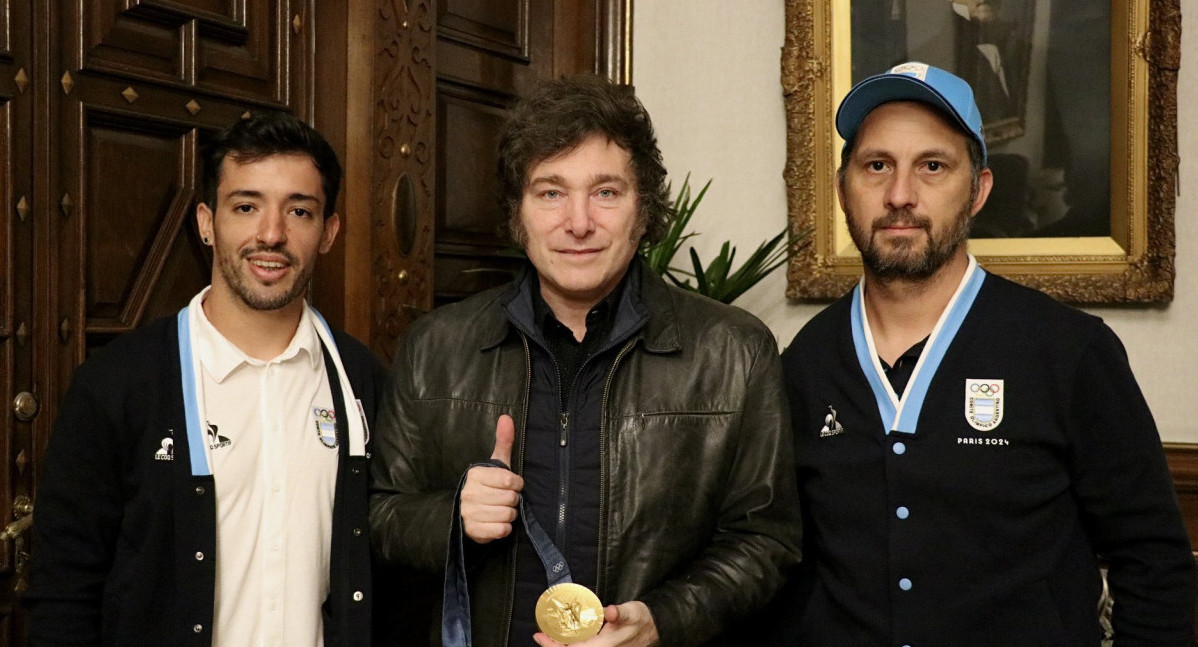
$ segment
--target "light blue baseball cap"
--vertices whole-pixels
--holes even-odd
[[[982,119],[970,85],[962,79],[944,70],[920,62],[909,62],[898,65],[883,73],[867,78],[854,86],[840,104],[836,117],[836,127],[839,134],[847,141],[851,140],[868,114],[880,105],[894,101],[915,101],[928,104],[946,114],[980,145],[984,167],[987,162],[987,153],[982,128]]]

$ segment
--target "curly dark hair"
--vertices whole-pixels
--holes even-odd
[[[321,176],[324,195],[324,219],[330,218],[335,211],[342,171],[336,153],[320,133],[293,115],[281,112],[267,111],[242,119],[223,130],[203,149],[203,200],[211,209],[216,210],[217,194],[224,158],[229,157],[241,164],[252,162],[277,154],[302,154],[311,158]]]
[[[539,163],[571,151],[593,135],[603,136],[629,152],[636,182],[638,219],[633,238],[652,243],[661,240],[674,214],[666,188],[666,173],[649,115],[630,87],[616,84],[600,76],[588,75],[543,82],[515,105],[501,134],[497,178],[497,192],[513,240],[523,246],[524,231],[520,221],[520,208],[530,169]]]

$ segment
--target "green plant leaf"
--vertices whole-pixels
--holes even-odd
[[[762,242],[739,267],[734,268],[737,250],[727,240],[722,244],[720,251],[706,268],[693,247],[689,249],[690,267],[677,267],[675,258],[685,242],[700,233],[686,230],[695,211],[711,185],[711,180],[707,181],[699,192],[692,197],[689,173],[685,178],[673,202],[675,216],[665,236],[656,244],[642,246],[641,253],[650,269],[683,289],[693,291],[729,304],[787,262],[791,254],[796,253],[810,243],[810,231],[801,231],[791,234],[785,229],[769,240]]]
[[[697,253],[692,247],[689,252],[695,272],[694,276],[696,280],[696,291],[702,294],[708,294],[708,289],[707,278],[703,270],[703,268]]]
[[[703,198],[711,184],[710,179],[692,200],[688,174],[677,194],[673,204],[675,214],[667,231],[661,240],[653,244],[642,245],[641,253],[652,272],[663,276],[671,269],[670,264],[685,241],[699,234],[696,232],[684,233],[696,208]]]

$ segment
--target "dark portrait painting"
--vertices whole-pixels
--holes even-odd
[[[949,70],[971,83],[980,109],[995,183],[991,197],[975,221],[972,238],[1110,236],[1111,55],[1111,4],[1086,0],[851,0],[851,66],[853,83],[905,61],[919,61]]]

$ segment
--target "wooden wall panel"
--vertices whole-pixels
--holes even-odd
[[[1183,517],[1196,558],[1198,560],[1198,444],[1165,444],[1165,451]],[[1198,645],[1198,627],[1195,627],[1195,644]]]
[[[374,32],[375,54],[372,63],[376,97],[373,108],[374,141],[372,145],[371,202],[372,228],[370,269],[372,282],[370,347],[389,361],[399,339],[413,319],[432,307],[434,176],[436,153],[434,111],[436,85],[434,72],[436,30],[433,1],[416,0],[399,7],[381,0]]]
[[[1165,444],[1166,455],[1185,522],[1190,535],[1192,545],[1198,550],[1198,445],[1186,444]]]

